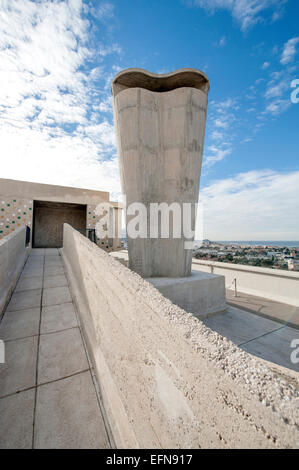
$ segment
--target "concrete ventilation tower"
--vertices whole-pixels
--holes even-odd
[[[175,303],[186,308],[186,302],[178,300],[168,291],[178,292],[178,281],[183,290],[183,298],[191,288],[193,296],[198,284],[200,275],[207,277],[206,273],[191,272],[193,235],[184,234],[183,225],[184,206],[188,205],[191,212],[191,230],[195,228],[195,208],[198,198],[208,100],[209,80],[203,72],[195,69],[181,69],[171,73],[157,75],[141,69],[126,69],[116,75],[112,83],[112,92],[114,100],[114,115],[116,128],[122,189],[126,199],[127,208],[136,203],[142,203],[146,210],[143,214],[139,214],[145,230],[143,237],[135,238],[130,233],[130,222],[136,215],[133,210],[126,218],[129,267],[152,283]],[[173,203],[177,207],[172,210],[160,211],[159,217],[153,220],[151,210],[153,203],[162,204],[169,209]],[[213,281],[218,277],[223,291],[222,308],[224,300],[224,286],[222,278],[213,275]],[[159,237],[153,237],[151,232],[156,230]],[[173,234],[179,227],[180,233]],[[189,312],[192,306],[188,302]],[[168,287],[165,292],[165,281]],[[168,231],[169,237],[164,236]],[[173,217],[177,217],[175,224]]]

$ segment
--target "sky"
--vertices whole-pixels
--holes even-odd
[[[298,65],[299,49],[299,0],[63,0],[0,0],[0,177],[110,191],[112,200],[120,200],[121,194],[110,88],[112,77],[123,68],[138,67],[157,73],[165,73],[184,67],[193,67],[204,71],[210,79],[209,103],[200,190],[203,218],[202,237],[214,240],[299,240],[299,169],[298,140],[299,104],[295,89],[290,84],[299,77]]]

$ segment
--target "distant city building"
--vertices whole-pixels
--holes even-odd
[[[288,264],[288,269],[294,271],[299,271],[299,259],[298,259],[291,258],[287,260]]]

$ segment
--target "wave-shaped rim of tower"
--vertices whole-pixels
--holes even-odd
[[[112,81],[111,90],[114,97],[120,92],[125,89],[138,87],[155,92],[167,92],[178,88],[189,87],[199,89],[208,94],[210,86],[208,78],[205,73],[197,69],[191,68],[183,68],[164,74],[156,74],[140,68],[129,68],[119,72]]]

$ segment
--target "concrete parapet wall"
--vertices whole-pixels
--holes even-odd
[[[214,262],[203,260],[193,260],[193,267],[197,266],[200,271],[208,272],[225,276],[225,282],[226,288],[233,289],[233,283],[235,278],[237,283],[237,290],[244,293],[257,296],[292,305],[299,306],[299,273],[275,269],[238,265],[230,263]]]
[[[0,240],[0,317],[10,297],[22,269],[29,253],[29,250],[25,247],[26,233],[26,227],[20,227],[9,235]]]
[[[100,249],[69,226],[64,225],[63,255],[72,292],[75,299],[88,349],[97,375],[106,412],[118,447],[132,448],[239,448],[298,447],[299,439],[298,424],[298,376],[293,372],[277,369],[276,373],[262,362],[242,351],[232,343],[204,326],[202,322],[173,304],[159,293],[153,286]]]

